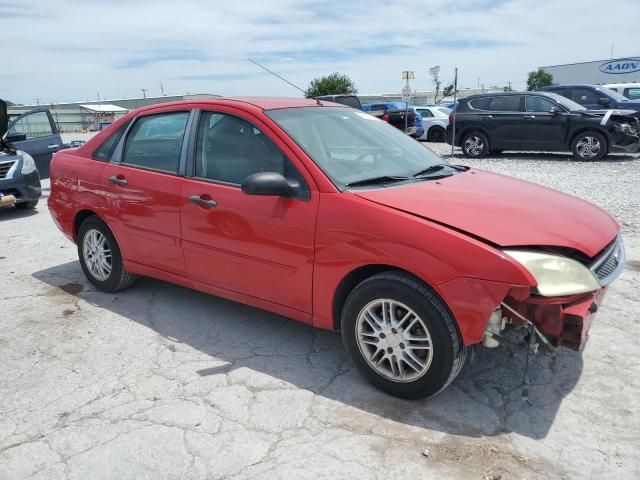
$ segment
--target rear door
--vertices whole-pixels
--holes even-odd
[[[186,146],[185,133],[191,122],[191,112],[187,110],[147,114],[134,120],[113,154],[113,160],[101,171],[101,193],[106,201],[103,213],[123,247],[126,260],[180,275],[186,274],[180,242],[181,231],[180,227],[181,185],[179,176],[184,169],[184,160],[186,156]]]
[[[522,135],[521,132],[521,126],[524,121],[523,102],[523,96],[519,95],[497,95],[492,98],[489,107],[489,111],[482,115],[483,122],[489,135],[489,142],[492,149],[521,148]]]
[[[192,165],[183,181],[182,232],[184,254],[189,277],[201,283],[282,305],[306,313],[311,313],[314,239],[319,196],[309,188],[313,181],[285,144],[259,120],[229,107],[220,107],[218,111],[203,111],[199,120]],[[294,197],[264,196],[251,196],[242,192],[240,184],[247,176],[258,172],[276,172],[302,185],[305,193]]]
[[[46,109],[41,109],[28,112],[16,118],[9,126],[9,134],[25,134],[26,140],[13,143],[17,148],[26,152],[34,158],[39,173],[41,178],[49,178],[49,165],[53,154],[62,148],[62,141],[50,112]]]

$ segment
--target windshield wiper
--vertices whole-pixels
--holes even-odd
[[[446,164],[436,164],[419,171],[413,175],[413,178],[423,178],[447,168],[458,171],[466,171],[467,169],[466,167],[458,165],[453,165],[444,163]]]
[[[402,176],[394,176],[384,175],[386,176],[381,176],[363,179],[352,182],[346,183],[345,187],[363,186],[370,185],[391,183],[403,181],[411,180],[411,178]]]

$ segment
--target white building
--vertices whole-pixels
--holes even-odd
[[[545,71],[553,76],[553,84],[594,84],[627,83],[640,82],[640,56],[630,57],[596,61],[540,67]]]

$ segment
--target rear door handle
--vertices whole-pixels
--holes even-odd
[[[215,200],[208,198],[203,198],[202,196],[194,195],[189,198],[189,199],[191,203],[202,206],[206,208],[213,208],[217,206],[217,202]]]
[[[527,119],[534,119],[536,118],[535,115],[525,115],[524,118]]]
[[[493,118],[493,115],[482,115],[482,118],[485,119],[489,119]]]
[[[116,184],[120,185],[125,186],[129,183],[128,182],[123,176],[119,175],[117,176],[110,176],[108,180],[110,184]]]
[[[60,145],[58,144],[51,144],[46,148],[51,149],[53,149],[60,148]]]

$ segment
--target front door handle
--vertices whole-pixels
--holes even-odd
[[[217,206],[217,202],[211,198],[207,198],[203,196],[194,195],[189,198],[189,199],[191,203],[207,208],[213,208]]]
[[[493,115],[482,115],[482,118],[485,119],[489,119],[493,118]]]
[[[108,180],[109,180],[109,183],[114,185],[117,184],[122,186],[126,186],[129,182],[121,175],[117,175],[119,176],[110,176]]]
[[[60,145],[58,144],[51,144],[46,148],[51,149],[53,149],[60,148]]]
[[[525,115],[524,118],[527,119],[534,119],[536,118],[535,115]]]

